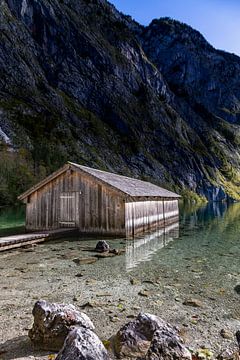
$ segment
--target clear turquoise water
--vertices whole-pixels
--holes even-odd
[[[146,235],[137,240],[125,242],[121,239],[115,239],[107,240],[112,247],[126,247],[125,260],[123,257],[105,260],[114,265],[114,272],[122,274],[133,274],[144,277],[150,274],[158,274],[164,269],[171,277],[177,275],[182,283],[198,282],[200,287],[205,289],[209,286],[219,291],[223,287],[232,293],[234,286],[240,283],[240,203],[228,205],[216,203],[201,207],[180,205],[180,223],[169,226],[166,230],[161,229],[157,232]],[[0,209],[0,236],[11,234],[21,233],[24,229],[24,223],[25,211],[24,207]],[[62,251],[67,250],[69,246],[77,248],[79,244],[95,246],[97,239],[72,238],[57,240],[41,245],[41,248],[50,249],[56,244],[60,245]],[[84,253],[88,256],[92,253]]]
[[[224,349],[233,343],[228,340],[223,340],[220,335],[221,328],[228,329],[233,333],[240,328],[240,295],[233,289],[240,284],[240,203],[228,205],[224,204],[211,204],[198,208],[191,206],[181,206],[179,223],[157,233],[147,234],[138,240],[132,241],[121,239],[107,239],[111,247],[126,249],[126,253],[120,256],[98,260],[93,264],[77,265],[73,260],[79,257],[92,257],[94,253],[82,250],[83,245],[94,247],[99,239],[73,238],[56,240],[40,244],[32,249],[21,249],[0,253],[0,306],[3,311],[0,315],[0,322],[6,330],[0,336],[6,340],[12,338],[13,328],[15,335],[28,334],[22,330],[30,327],[32,322],[31,312],[34,302],[40,298],[55,302],[72,303],[79,306],[90,301],[98,304],[92,308],[83,308],[96,325],[97,333],[106,339],[123,324],[128,321],[127,316],[135,315],[141,310],[155,314],[183,329],[187,343],[196,348],[205,345],[217,353],[220,347]],[[0,234],[21,232],[24,219],[24,209],[2,209],[0,213]],[[194,297],[202,302],[202,307],[195,308],[184,305],[184,300]],[[143,297],[138,294],[143,290],[149,291],[149,296]],[[138,279],[138,285],[131,285],[131,278]],[[110,320],[113,315],[119,319],[116,323]],[[119,303],[121,303],[125,310],[119,310]],[[80,272],[82,277],[76,277]],[[27,314],[22,318],[21,313]]]
[[[16,207],[10,207],[0,208],[0,236],[4,236],[8,234],[14,234],[23,232],[24,228],[25,220],[25,207],[23,206],[20,206]]]

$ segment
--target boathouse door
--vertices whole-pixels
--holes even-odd
[[[59,223],[60,227],[77,227],[79,220],[79,205],[80,193],[78,192],[62,192],[60,196],[60,206]]]

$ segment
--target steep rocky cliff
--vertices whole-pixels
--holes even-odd
[[[240,165],[239,147],[240,141],[239,113],[240,81],[239,76],[240,58],[218,51],[211,47],[200,34],[187,26],[168,19],[155,20],[147,27],[141,26],[128,17],[120,13],[110,4],[104,0],[1,0],[0,5],[0,137],[2,141],[0,165],[0,202],[11,202],[17,193],[69,160],[149,180],[192,197],[195,192],[212,200],[231,198],[240,199],[238,188]]]

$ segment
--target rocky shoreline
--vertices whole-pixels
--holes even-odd
[[[102,342],[95,332],[95,327],[93,323],[85,313],[78,311],[76,307],[71,304],[70,305],[51,303],[39,299],[35,304],[33,309],[34,323],[28,334],[35,348],[55,352],[47,358],[59,360],[101,360],[124,359],[149,360],[199,360],[210,359],[214,356],[210,350],[205,348],[196,350],[188,348],[181,337],[179,329],[170,325],[160,318],[154,315],[145,313],[139,313],[138,316],[124,325],[106,341]],[[240,331],[236,331],[236,348],[232,351],[226,350],[216,357],[220,360],[240,360]]]
[[[120,330],[103,344],[94,331],[95,328],[92,322],[86,314],[78,311],[73,305],[51,304],[43,300],[35,303],[33,311],[34,321],[33,327],[29,330],[29,336],[34,345],[44,350],[59,351],[56,360],[78,359],[81,360],[111,360],[111,358],[125,359],[129,358],[146,360],[161,359],[193,359],[190,351],[184,346],[183,341],[180,337],[178,329],[173,327],[158,317],[153,315],[140,313],[137,317],[120,328]]]
[[[19,250],[1,254],[1,271],[2,285],[0,295],[1,302],[0,327],[1,340],[0,351],[0,358],[4,360],[11,359],[47,359],[51,353],[33,348],[27,336],[29,330],[32,326],[32,320],[31,313],[34,302],[41,298],[51,303],[63,303],[68,304],[74,301],[74,306],[84,312],[93,322],[96,327],[95,332],[103,344],[108,345],[108,340],[128,323],[136,320],[139,314],[156,314],[158,318],[163,318],[169,323],[176,325],[187,349],[195,356],[198,352],[201,358],[214,359],[222,354],[222,359],[230,359],[233,354],[237,354],[238,348],[235,334],[239,328],[237,293],[230,301],[228,296],[227,282],[225,291],[216,283],[217,292],[222,291],[218,296],[214,289],[196,288],[197,284],[191,284],[191,279],[180,282],[179,274],[164,265],[157,273],[153,266],[153,262],[149,263],[148,276],[138,268],[126,274],[125,269],[124,255],[118,256],[121,252],[117,251],[115,256],[103,257],[93,263],[76,263],[75,258],[87,259],[94,256],[94,246],[90,246],[88,241],[85,246],[71,241],[63,243],[49,243],[32,248]],[[109,243],[118,250],[123,248],[123,242],[114,240]],[[193,266],[195,276],[199,274]],[[105,254],[96,251],[96,255]],[[163,258],[168,258],[166,252]]]

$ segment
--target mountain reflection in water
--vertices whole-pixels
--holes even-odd
[[[196,247],[205,246],[210,243],[209,253],[213,252],[215,255],[217,250],[216,247],[220,250],[221,246],[225,246],[227,238],[230,241],[240,230],[240,203],[236,203],[232,204],[215,202],[200,206],[191,204],[182,204],[180,207],[180,227],[178,222],[154,232],[146,234],[135,240],[126,242],[126,270],[129,271],[137,267],[141,264],[153,260],[153,256],[175,239],[181,240],[182,248],[182,252],[187,247],[191,246],[192,252]],[[180,246],[173,246],[178,250]]]

